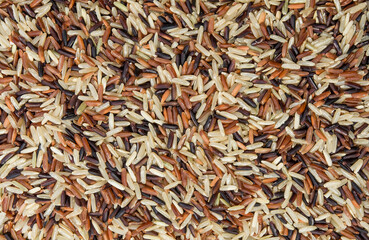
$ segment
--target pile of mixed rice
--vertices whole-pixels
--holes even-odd
[[[63,240],[82,239],[192,240],[221,239],[285,239],[289,240],[310,239],[369,239],[369,70],[369,14],[367,2],[359,0],[131,0],[1,0],[0,5],[0,227],[1,239]]]

